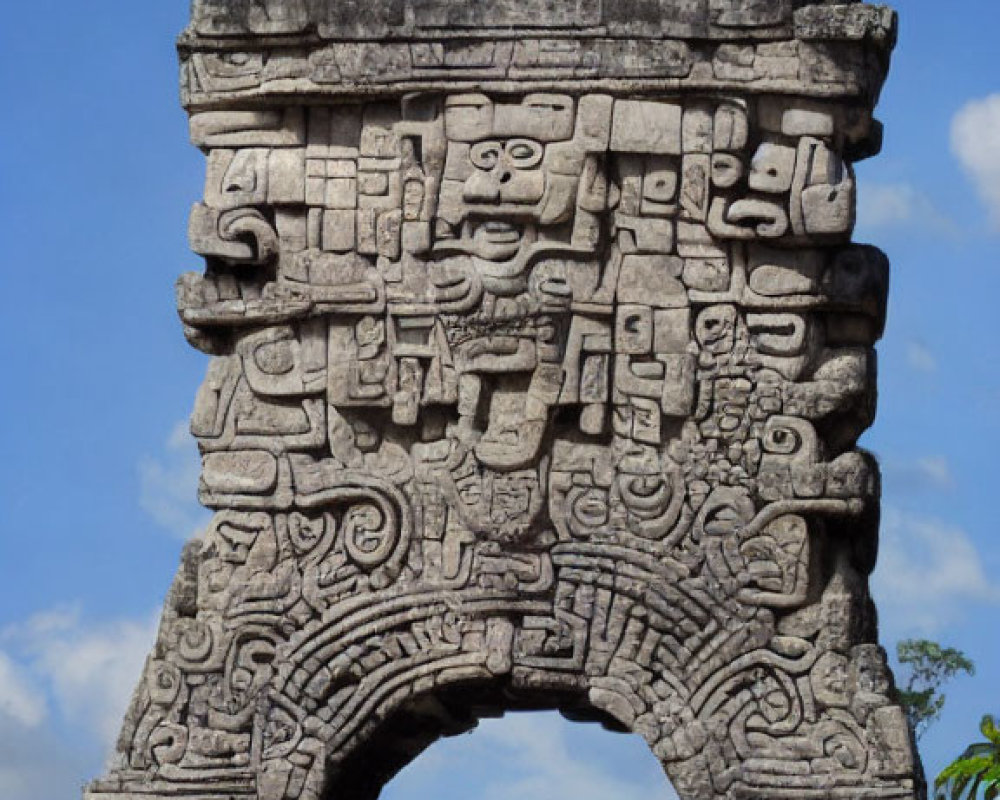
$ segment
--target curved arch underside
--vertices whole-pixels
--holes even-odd
[[[851,244],[856,189],[852,163],[878,150],[880,127],[871,117],[896,28],[886,8],[749,0],[456,3],[445,0],[382,0],[361,12],[356,3],[295,0],[195,0],[192,26],[182,39],[183,89],[194,141],[209,158],[204,201],[193,207],[189,235],[207,270],[180,278],[177,302],[188,340],[213,357],[191,421],[203,456],[201,500],[217,513],[203,541],[189,545],[166,606],[158,640],[123,726],[115,762],[89,799],[366,800],[430,742],[510,709],[552,709],[642,736],[684,800],[816,800],[923,797],[921,771],[881,648],[867,584],[876,552],[879,484],[874,459],[854,446],[874,415],[874,346],[883,326],[889,267],[877,249]]]

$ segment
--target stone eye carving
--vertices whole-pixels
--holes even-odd
[[[503,150],[501,142],[491,141],[477,143],[472,149],[470,153],[470,158],[474,166],[478,169],[485,171],[491,171],[497,167],[501,161]]]
[[[734,307],[726,305],[707,308],[698,316],[696,324],[696,337],[699,343],[707,353],[714,355],[725,353],[732,349],[734,341],[737,313]]]
[[[542,144],[526,139],[517,139],[508,142],[505,149],[508,160],[516,169],[530,169],[536,167],[541,161],[543,154]]]
[[[258,348],[254,354],[258,366],[262,372],[271,375],[282,375],[291,371],[295,366],[295,355],[291,339],[287,339],[271,343],[267,343]]]

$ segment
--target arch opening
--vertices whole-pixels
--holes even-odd
[[[431,746],[443,740],[453,747],[462,735],[475,731],[481,735],[480,722],[490,732],[524,730],[524,719],[539,720],[550,742],[561,741],[567,727],[579,730],[576,737],[591,738],[599,733],[609,733],[618,738],[631,733],[621,722],[588,702],[585,693],[517,690],[500,680],[494,682],[452,685],[412,697],[393,710],[380,725],[353,748],[341,762],[329,766],[323,800],[369,800],[392,797],[402,800],[407,794],[396,785],[400,773],[411,774],[415,771],[408,768]],[[664,780],[662,768],[644,741],[636,734],[632,748],[641,748]],[[385,791],[390,784],[392,792]]]
[[[433,796],[439,800],[456,800],[473,795],[484,800],[518,796],[522,800],[547,800],[563,796],[584,800],[613,797],[623,800],[679,800],[659,761],[644,740],[605,713],[566,698],[555,706],[551,697],[512,696],[501,691],[489,698],[479,686],[473,695],[468,689],[453,688],[439,696],[424,696],[402,706],[370,738],[330,772],[323,800],[409,800]]]

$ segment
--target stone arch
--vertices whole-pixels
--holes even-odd
[[[472,581],[449,587],[406,583],[403,574],[384,584],[380,564],[349,572],[349,587],[366,580],[366,590],[337,599],[319,616],[308,604],[311,563],[291,556],[291,544],[327,543],[335,563],[343,563],[336,544],[326,533],[329,513],[340,522],[358,498],[336,494],[343,506],[293,523],[291,514],[219,513],[205,542],[189,547],[165,613],[156,651],[133,703],[119,744],[122,774],[153,774],[168,782],[183,774],[226,775],[258,800],[321,800],[342,775],[347,791],[370,791],[439,734],[473,723],[483,711],[550,707],[638,734],[646,741],[683,800],[787,796],[789,784],[804,797],[829,797],[830,784],[863,797],[906,797],[911,790],[900,777],[913,767],[900,708],[890,702],[891,682],[881,647],[862,642],[870,612],[848,524],[824,525],[824,517],[762,512],[740,523],[741,493],[720,492],[691,523],[701,542],[694,561],[665,556],[637,537],[598,544],[573,540],[506,556],[534,567],[521,573],[525,585]],[[362,785],[350,765],[374,745],[386,760]],[[822,511],[852,511],[826,501]]]
[[[908,741],[895,735],[901,711],[884,700],[888,677],[881,648],[863,644],[843,653],[801,632],[778,633],[772,609],[698,601],[705,588],[698,580],[686,585],[680,568],[634,553],[609,563],[608,554],[572,543],[551,550],[555,566],[573,563],[575,578],[552,592],[590,607],[590,617],[574,617],[573,609],[496,590],[428,591],[407,596],[370,594],[353,615],[305,626],[291,637],[268,688],[268,700],[261,720],[261,800],[321,799],[333,791],[371,794],[439,735],[464,731],[481,716],[521,709],[561,710],[571,717],[594,720],[643,737],[683,800],[782,796],[792,775],[798,775],[797,791],[819,798],[830,780],[845,786],[877,785],[881,796],[905,796],[905,788],[894,794],[891,780],[907,763]],[[842,607],[848,574],[836,573],[804,617],[815,617]],[[538,633],[560,629],[562,650],[542,656],[529,650]],[[710,641],[709,657],[694,658],[692,640]],[[376,752],[381,760],[376,767],[364,754]],[[763,597],[781,606],[777,592]],[[801,596],[799,613],[809,605]],[[283,732],[268,739],[267,730]]]
[[[646,702],[626,681],[574,673],[532,673],[528,667],[516,672],[509,654],[501,650],[462,653],[452,652],[397,665],[392,676],[374,673],[367,696],[354,698],[354,704],[333,717],[328,737],[319,734],[319,748],[302,737],[295,752],[305,757],[315,756],[302,790],[301,798],[357,800],[373,800],[388,780],[439,738],[472,730],[481,718],[499,716],[510,711],[558,711],[574,722],[595,722],[614,732],[656,736],[653,727],[640,725],[636,710]],[[321,707],[298,720],[303,729],[321,730],[330,708]],[[291,754],[283,750],[276,760],[280,772]],[[344,720],[356,711],[357,723],[344,725]],[[677,702],[674,709],[677,720],[685,716]],[[673,764],[661,762],[668,778]],[[651,752],[659,742],[646,740]]]
[[[505,4],[396,0],[360,4],[197,0],[181,52],[192,138],[208,155],[205,198],[193,210],[188,233],[207,270],[180,278],[177,302],[189,341],[213,357],[191,421],[203,458],[200,500],[217,512],[204,541],[189,547],[166,607],[160,634],[125,721],[115,764],[89,797],[317,800],[367,742],[390,744],[418,715],[442,715],[415,738],[476,718],[479,706],[541,705],[608,720],[645,738],[685,800],[824,800],[919,797],[923,791],[909,735],[877,637],[867,584],[877,537],[878,470],[856,443],[874,410],[874,348],[884,321],[889,266],[877,249],[850,244],[856,189],[852,162],[878,149],[879,127],[870,115],[895,33],[892,13],[874,6],[732,0],[646,3],[633,20],[612,0],[527,0]]]

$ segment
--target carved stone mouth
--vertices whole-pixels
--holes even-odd
[[[518,244],[524,235],[523,226],[517,225],[511,222],[502,220],[488,220],[477,226],[476,233],[483,236],[486,240],[493,244]]]

